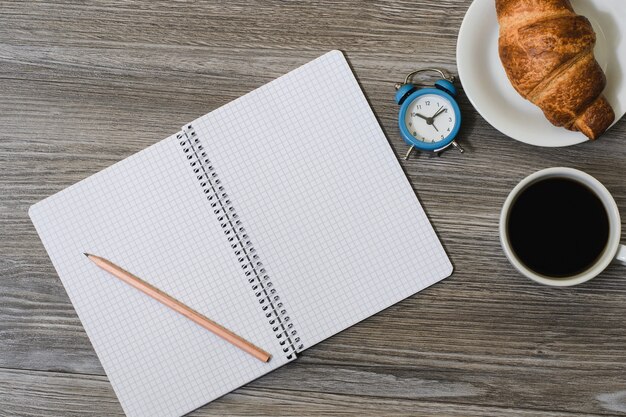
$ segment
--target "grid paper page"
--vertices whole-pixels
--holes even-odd
[[[300,335],[305,349],[450,275],[452,266],[389,145],[342,53],[332,51],[268,84],[192,122],[239,214]]]
[[[180,416],[282,365],[287,361],[203,193],[176,138],[172,136],[54,195],[31,207],[30,215],[126,413],[130,416]],[[263,363],[100,269],[84,256],[85,251],[109,259],[272,354],[271,362]]]

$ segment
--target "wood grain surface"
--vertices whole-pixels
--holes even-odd
[[[232,1],[213,2],[135,1],[70,2],[36,1],[0,1],[0,416],[118,416],[124,414],[27,214],[28,206],[175,132],[181,125],[332,49],[344,50],[398,157],[407,150],[398,133],[393,85],[412,70],[430,64],[456,72],[455,53],[456,37],[470,0],[356,1]],[[196,416],[225,415],[389,415],[518,416],[607,415],[626,413],[626,269],[613,264],[595,280],[575,288],[555,289],[539,286],[519,276],[507,262],[498,244],[498,212],[510,188],[532,171],[551,166],[569,166],[585,170],[604,182],[626,214],[626,122],[622,121],[598,141],[569,148],[537,148],[511,140],[488,125],[470,105],[461,88],[460,102],[465,120],[460,136],[467,153],[449,152],[439,159],[422,155],[402,164],[456,267],[452,277],[306,351],[300,359],[192,413]]]

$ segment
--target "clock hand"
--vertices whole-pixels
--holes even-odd
[[[417,116],[427,121],[430,119],[432,119],[415,112],[412,114],[415,116]]]
[[[439,110],[430,118],[433,119],[440,115],[445,110],[443,106],[441,106]]]
[[[435,126],[434,121],[431,125],[434,127],[437,132],[439,132],[438,128]]]

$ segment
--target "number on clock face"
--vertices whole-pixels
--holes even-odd
[[[449,100],[441,96],[433,94],[426,94],[416,98],[410,104],[406,112],[405,121],[406,127],[411,135],[417,139],[426,143],[432,143],[442,141],[453,131],[456,121],[453,108]]]

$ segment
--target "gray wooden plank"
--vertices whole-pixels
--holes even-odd
[[[0,227],[0,368],[5,392],[0,391],[0,409],[15,414],[51,415],[81,413],[104,400],[107,414],[120,414],[100,365],[26,214],[29,205],[167,136],[180,125],[235,98],[332,48],[344,49],[397,155],[406,150],[398,134],[392,84],[419,65],[439,65],[453,71],[457,30],[470,1],[395,1],[383,2],[218,2],[206,3],[136,2],[0,2]],[[460,92],[464,123],[461,135],[467,154],[447,153],[441,158],[420,157],[402,163],[457,269],[452,278],[311,349],[298,362],[198,411],[207,415],[273,413],[300,415],[326,413],[376,415],[386,411],[399,415],[430,414],[472,415],[531,414],[546,411],[590,414],[623,412],[626,387],[626,326],[622,320],[626,298],[625,269],[612,265],[600,278],[575,289],[548,289],[526,281],[511,269],[498,246],[497,225],[499,209],[510,188],[524,176],[539,168],[560,165],[582,168],[597,177],[613,192],[619,207],[626,207],[626,123],[622,120],[601,140],[566,149],[535,148],[506,138],[483,121]],[[378,396],[373,390],[386,386]],[[424,396],[427,390],[440,396]],[[32,386],[41,379],[43,388]]]
[[[477,389],[470,384],[457,384],[448,382],[347,370],[330,373],[322,367],[316,366],[303,371],[315,370],[324,374],[325,381],[322,386],[315,384],[313,378],[303,384],[272,386],[255,382],[189,414],[191,416],[320,416],[324,415],[361,416],[378,416],[382,414],[392,416],[500,416],[504,415],[548,417],[563,416],[592,416],[605,414],[597,414],[543,410],[531,407],[519,408],[478,405],[436,401],[440,399],[476,394]],[[0,416],[46,416],[50,415],[77,416],[122,416],[123,412],[116,399],[114,393],[105,377],[51,372],[0,369],[0,396],[3,400]],[[611,411],[624,406],[624,394],[615,394],[609,397],[602,397],[596,401]],[[284,377],[276,374],[289,372],[280,370],[275,373],[284,383]],[[358,379],[364,382],[357,387],[353,382]]]

